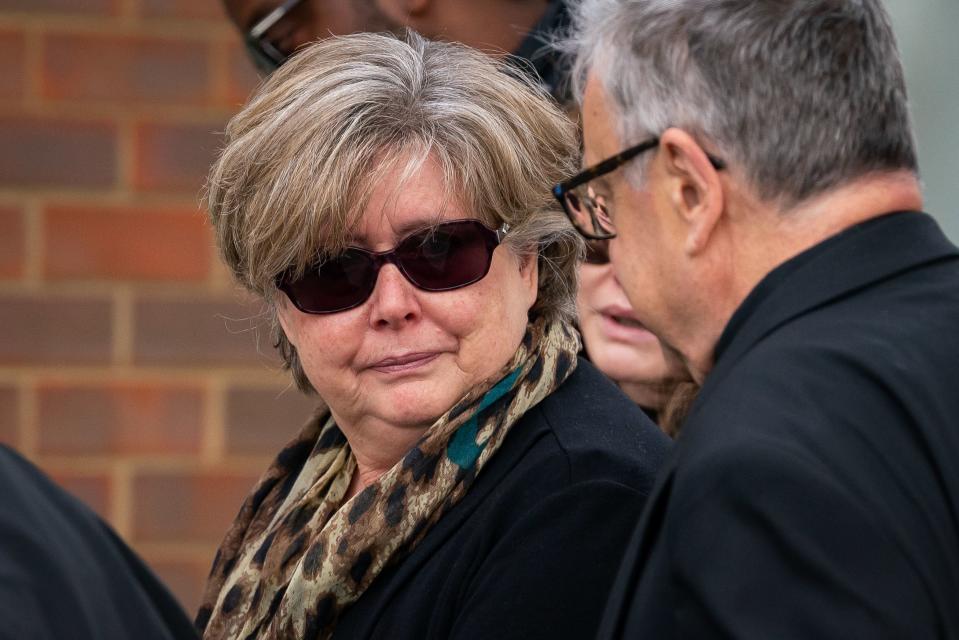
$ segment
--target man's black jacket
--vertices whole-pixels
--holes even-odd
[[[959,638],[959,253],[928,215],[909,212],[884,216],[853,227],[780,266],[759,284],[733,316],[716,347],[717,360],[650,499],[608,607],[600,638],[857,638]]]

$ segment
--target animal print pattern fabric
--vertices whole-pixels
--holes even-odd
[[[531,321],[520,347],[498,376],[473,390],[434,423],[398,464],[361,492],[344,502],[356,464],[346,439],[328,412],[318,413],[279,455],[244,503],[215,558],[196,623],[206,640],[331,638],[339,614],[359,598],[388,563],[400,562],[444,514],[461,500],[512,427],[531,408],[555,390],[574,370],[581,340],[572,325]]]

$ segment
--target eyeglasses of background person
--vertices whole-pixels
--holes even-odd
[[[291,19],[287,17],[304,0],[287,0],[254,24],[245,34],[244,43],[251,58],[259,70],[265,74],[272,73],[287,60],[292,52],[287,50],[281,44],[282,38],[274,29],[281,21],[290,23]]]

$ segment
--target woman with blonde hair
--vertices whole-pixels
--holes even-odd
[[[220,251],[238,281],[263,298],[276,318],[277,346],[300,389],[320,395],[327,405],[278,456],[245,502],[217,554],[197,621],[206,638],[584,638],[593,635],[621,556],[669,441],[591,365],[576,358],[581,343],[572,323],[580,240],[549,192],[553,183],[574,171],[576,129],[543,92],[493,60],[462,46],[366,34],[324,40],[301,51],[271,77],[228,127],[226,145],[210,174],[208,204]]]

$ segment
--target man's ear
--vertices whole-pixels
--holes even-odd
[[[686,132],[677,128],[670,128],[660,136],[660,152],[664,162],[669,188],[668,196],[674,209],[683,219],[687,226],[685,250],[688,255],[697,255],[708,245],[724,210],[724,192],[720,175],[701,146]]]

